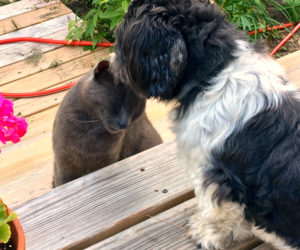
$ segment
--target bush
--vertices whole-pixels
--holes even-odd
[[[216,0],[216,3],[220,5],[224,10],[227,14],[229,20],[233,23],[240,29],[246,31],[256,30],[261,29],[265,29],[270,26],[278,25],[282,24],[284,18],[286,22],[294,22],[296,23],[299,19],[299,13],[300,4],[300,0],[284,0],[279,3],[279,1],[273,0],[266,1],[256,0],[249,0],[245,1],[237,0]],[[259,36],[268,37],[272,39],[277,33],[268,33],[256,34],[254,38],[256,40]],[[281,20],[279,22],[270,16],[272,14]]]
[[[68,40],[88,40],[93,41],[93,46],[89,49],[94,49],[97,43],[101,42],[101,38],[104,38],[112,42],[114,39],[113,32],[118,23],[121,21],[123,16],[127,10],[130,0],[93,0],[92,4],[93,8],[89,10],[82,20],[78,18],[74,20],[70,20],[68,25],[69,33],[67,37]]]
[[[284,17],[285,21],[297,23],[300,18],[300,0],[271,0],[267,1],[257,0],[215,0],[216,3],[221,6],[226,13],[230,21],[236,25],[240,30],[248,31],[260,29],[264,29],[269,26],[278,25],[283,22],[282,17]],[[70,20],[69,25],[69,33],[66,39],[73,40],[89,40],[93,41],[93,46],[87,49],[95,49],[96,43],[101,42],[101,38],[104,38],[111,42],[114,41],[113,31],[124,15],[131,0],[89,0],[91,1],[85,1],[93,6],[82,19]],[[277,38],[278,34],[274,32],[258,34],[250,38],[255,40],[263,36],[265,38]],[[270,16],[271,12],[274,16],[279,15],[280,22]]]

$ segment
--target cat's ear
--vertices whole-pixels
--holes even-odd
[[[107,71],[109,67],[109,61],[107,60],[103,60],[99,62],[96,67],[95,67],[93,72],[96,77],[100,72]]]

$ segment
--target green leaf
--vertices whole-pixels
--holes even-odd
[[[127,11],[129,3],[125,0],[126,1],[122,1],[121,6],[125,13]]]
[[[92,48],[93,49],[97,48],[96,47],[96,44],[101,42],[101,38],[100,34],[95,34],[93,41]]]
[[[109,19],[113,19],[111,18],[123,16],[125,12],[124,11],[121,7],[113,11],[106,11],[103,13],[101,13],[99,14],[100,18]]]
[[[99,18],[99,13],[95,13],[93,17],[93,26],[96,27],[97,26],[98,16]]]
[[[10,226],[8,224],[4,224],[0,226],[0,242],[7,243],[9,241],[11,234]]]
[[[84,16],[83,20],[87,20],[97,12],[97,9],[92,9]]]
[[[17,214],[13,212],[11,212],[7,218],[6,221],[7,223],[12,221],[18,218]]]
[[[1,203],[0,204],[0,221],[5,221],[7,217],[6,207]]]
[[[252,25],[248,18],[244,16],[239,17],[241,18],[241,20],[242,26],[244,30],[251,30],[252,26]]]
[[[99,4],[105,1],[106,2],[109,0],[93,0],[92,4],[93,3],[95,5]]]
[[[122,17],[124,16],[119,16],[119,17],[112,19],[110,27],[110,30],[113,30],[118,24],[118,23],[122,21]]]
[[[95,26],[93,25],[93,21],[94,20],[90,19],[87,21],[86,28],[86,29],[84,33],[86,37],[87,37],[91,36],[89,37],[93,38],[95,29]]]

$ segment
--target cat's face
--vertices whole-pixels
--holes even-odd
[[[108,132],[113,133],[117,133],[129,127],[132,122],[139,118],[144,111],[145,107],[145,99],[138,97],[128,86],[121,82],[115,83],[112,75],[108,69],[108,61],[102,61],[97,66],[94,71],[93,80],[90,82],[89,93],[88,95],[92,104],[95,113],[98,119],[102,120],[103,124]]]

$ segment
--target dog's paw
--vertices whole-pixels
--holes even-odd
[[[220,250],[225,249],[230,247],[230,246],[233,242],[233,234],[232,232],[219,227],[217,224],[213,223],[210,224],[206,222],[200,221],[197,218],[197,214],[195,214],[190,220],[189,224],[190,226],[188,234],[188,237],[193,239],[194,240],[196,244],[198,249],[209,250]]]

